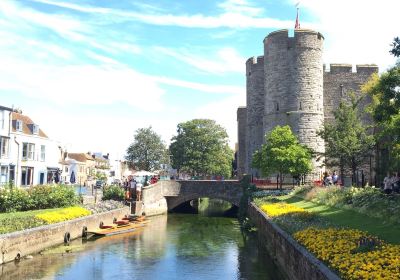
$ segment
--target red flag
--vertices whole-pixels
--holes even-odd
[[[297,8],[297,12],[295,25],[295,29],[300,29],[299,16],[299,8]]]

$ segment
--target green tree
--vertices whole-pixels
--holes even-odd
[[[395,37],[397,38],[394,38],[394,40],[392,44],[392,50],[390,50],[390,53],[394,55],[396,57],[400,57],[400,39],[399,37]]]
[[[169,149],[172,156],[172,164],[179,172],[183,171],[193,175],[201,175],[205,176],[216,175],[221,175],[227,177],[231,176],[233,153],[228,144],[228,136],[226,130],[221,126],[217,124],[214,120],[206,119],[195,119],[193,120],[178,124],[177,129],[177,135],[172,138]]]
[[[255,152],[253,156],[253,166],[259,169],[263,175],[269,175],[273,173],[278,173],[280,185],[281,190],[285,173],[286,174],[297,175],[303,175],[309,173],[312,168],[311,162],[312,156],[312,151],[304,145],[300,144],[297,138],[293,133],[289,126],[276,126],[270,133],[266,135],[266,142],[262,145],[261,149]]]
[[[363,92],[370,95],[373,101],[369,108],[375,122],[376,128],[376,139],[381,149],[386,149],[388,153],[386,160],[388,163],[387,167],[393,171],[397,170],[400,166],[399,160],[400,158],[400,64],[398,64],[380,76],[374,75],[362,88]]]
[[[136,130],[134,137],[134,142],[128,147],[125,158],[129,163],[132,166],[141,170],[145,170],[149,171],[156,170],[160,168],[160,164],[166,162],[167,152],[166,147],[160,136],[155,132],[153,130],[151,126],[147,128],[140,128]]]
[[[374,136],[368,133],[368,127],[363,125],[357,108],[361,98],[356,99],[355,95],[352,95],[350,104],[343,101],[341,101],[338,108],[334,113],[335,122],[331,123],[326,123],[323,129],[317,133],[325,140],[326,151],[325,152],[326,160],[328,160],[331,165],[339,166],[342,179],[345,169],[351,170],[353,184],[355,177],[355,173],[358,167],[372,154],[374,145],[375,145]]]

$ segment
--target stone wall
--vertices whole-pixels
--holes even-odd
[[[174,181],[160,181],[153,185],[143,188],[142,193],[142,211],[148,216],[164,214],[168,211],[185,202],[198,198],[205,197],[225,200],[237,206],[239,206],[241,195],[242,197],[242,189],[239,181],[234,180],[214,181],[212,180],[208,181],[204,180],[198,181],[194,180],[184,181]]]
[[[176,181],[160,181],[155,184],[142,188],[142,211],[145,212],[146,216],[150,216],[159,215],[167,213],[168,209],[167,202],[164,196],[165,191],[164,190],[168,191],[168,189],[172,189],[176,187]],[[140,215],[142,213],[135,213]]]
[[[125,208],[118,209],[103,213],[100,213],[60,223],[38,227],[21,231],[0,235],[0,264],[12,261],[19,256],[20,257],[37,253],[49,247],[61,244],[64,242],[64,234],[69,231],[71,240],[82,236],[82,230],[85,225],[89,231],[98,229],[101,221],[105,224],[112,224],[114,216],[119,219],[130,213],[129,207],[123,207]]]
[[[356,65],[356,72],[352,72],[352,64],[330,64],[330,71],[325,71],[325,65],[324,68],[324,81],[323,85],[324,93],[324,110],[325,122],[331,122],[334,118],[333,112],[337,109],[341,100],[345,100],[350,102],[350,97],[349,93],[352,92],[356,94],[356,96],[361,96],[361,85],[366,83],[373,73],[377,73],[379,69],[376,65]],[[360,110],[363,110],[371,101],[367,95],[360,104]],[[365,122],[370,122],[370,119],[365,118]]]
[[[311,254],[307,250],[301,246],[289,235],[273,223],[264,212],[263,212],[253,203],[249,203],[248,215],[253,222],[257,227],[262,245],[266,247],[272,257],[276,260],[277,264],[281,267],[283,272],[286,273],[288,279],[299,280],[339,280],[340,278],[335,274],[325,265]]]
[[[379,69],[376,65],[356,65],[356,72],[352,71],[353,66],[350,64],[330,64],[330,68],[327,72],[324,65],[324,111],[325,123],[332,123],[334,120],[334,113],[342,100],[347,101],[349,104],[351,100],[351,91],[357,97],[364,96],[359,105],[358,109],[361,114],[371,101],[371,97],[361,94],[361,86],[367,82],[373,73],[377,73]],[[375,168],[376,162],[374,157],[370,161],[368,159],[364,165],[358,168],[364,171],[365,180],[374,186],[375,182]],[[365,124],[371,124],[373,119],[367,114],[363,114],[362,119]],[[327,165],[330,170],[331,171],[340,169],[337,167]],[[346,176],[351,176],[351,174],[347,172]],[[351,179],[348,183],[351,184]]]
[[[213,180],[207,181],[203,180],[199,181],[193,180],[187,181],[176,181],[181,186],[170,190],[167,192],[164,188],[164,194],[167,198],[168,208],[170,210],[183,203],[195,199],[205,197],[224,200],[229,202],[234,205],[239,206],[242,193],[242,188],[239,181],[234,180],[214,181]]]
[[[263,118],[265,97],[264,78],[264,59],[263,55],[258,57],[253,57],[248,59],[246,63],[246,90],[247,124],[246,147],[247,149],[245,173],[257,176],[259,175],[259,171],[251,167],[252,160],[254,152],[259,149],[264,141],[263,128]]]
[[[238,140],[237,163],[237,174],[239,178],[244,174],[248,172],[247,157],[247,108],[245,107],[239,107],[237,111],[238,136]]]
[[[265,78],[265,91],[264,134],[268,133],[278,125],[289,125],[293,131],[298,136],[300,143],[304,144],[320,154],[325,151],[324,140],[315,133],[322,128],[324,119],[323,104],[323,75],[322,52],[324,38],[320,33],[310,30],[301,29],[294,31],[294,37],[288,37],[288,30],[282,30],[270,33],[264,40]],[[322,163],[314,160],[313,165],[312,178],[319,178],[323,170]]]

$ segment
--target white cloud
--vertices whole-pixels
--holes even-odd
[[[396,0],[368,1],[357,0],[351,1],[343,0],[331,1],[303,0],[301,3],[301,9],[307,9],[318,18],[318,29],[324,34],[326,39],[324,56],[324,60],[328,63],[349,63],[356,64],[377,63],[382,71],[395,62],[394,57],[389,54],[390,44],[395,36],[400,36],[398,13],[400,9],[400,1]],[[307,24],[302,24],[302,27],[307,28]]]
[[[228,0],[217,5],[222,8],[228,13],[245,14],[251,16],[258,16],[262,14],[264,10],[264,9],[257,7],[256,7],[246,0]]]
[[[15,59],[11,59],[3,57],[0,66],[0,89],[9,89],[16,90],[26,95],[62,104],[70,105],[75,103],[82,104],[109,104],[115,102],[125,102],[134,107],[144,109],[149,108],[142,105],[151,102],[153,110],[163,108],[161,98],[164,92],[153,79],[130,68],[119,65],[105,64],[101,66],[87,65],[53,66],[54,65],[37,64]]]
[[[173,50],[168,48],[162,47],[155,47],[157,52],[165,54],[174,58],[182,61],[204,72],[209,73],[217,74],[232,73],[245,73],[245,67],[244,62],[246,59],[239,54],[235,49],[230,47],[226,47],[221,49],[214,55],[210,54],[206,57],[199,55],[194,54],[189,51],[185,49]]]
[[[241,104],[245,104],[246,100],[245,94],[240,95],[231,96],[222,100],[210,103],[204,106],[197,108],[195,114],[196,118],[207,118],[215,120],[219,124],[223,126],[227,131],[227,132],[230,137],[230,145],[232,149],[233,149],[237,140],[237,121],[236,123],[237,116],[236,114],[238,106]]]
[[[32,29],[32,24],[35,25],[40,26],[43,28],[51,30],[63,37],[74,40],[80,40],[83,36],[79,33],[87,31],[87,26],[83,24],[79,21],[64,15],[56,14],[50,14],[39,12],[35,10],[27,8],[22,7],[11,1],[0,1],[0,10],[3,16],[10,21],[14,23],[12,26],[15,27],[15,24],[28,30]]]
[[[160,83],[175,86],[191,89],[198,91],[210,93],[232,94],[233,95],[243,95],[245,91],[244,87],[227,85],[215,85],[199,83],[175,79],[164,77],[154,77],[154,80]]]
[[[152,25],[171,26],[206,28],[218,28],[222,27],[235,28],[290,28],[294,25],[292,21],[261,17],[262,9],[252,6],[245,1],[241,0],[229,0],[219,5],[222,9],[222,13],[215,16],[206,16],[202,14],[182,15],[176,15],[151,11],[150,13],[129,12],[115,9],[78,5],[65,2],[57,2],[49,0],[34,0],[37,2],[44,3],[85,13],[108,16],[118,20],[130,20],[137,21]]]

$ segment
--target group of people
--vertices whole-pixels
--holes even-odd
[[[400,190],[400,177],[398,173],[393,174],[387,173],[387,174],[383,181],[383,186],[384,192],[388,194],[394,192],[399,192]]]
[[[325,172],[323,177],[322,184],[324,186],[337,185],[339,182],[339,178],[336,172],[337,171],[333,171],[332,175],[327,172]]]
[[[158,182],[158,178],[156,176],[152,176],[150,179],[147,175],[144,181],[144,186],[138,179],[138,181],[132,176],[128,176],[128,178],[124,183],[124,187],[126,196],[126,200],[134,199],[137,201],[141,201],[142,197],[142,187],[157,183]]]

